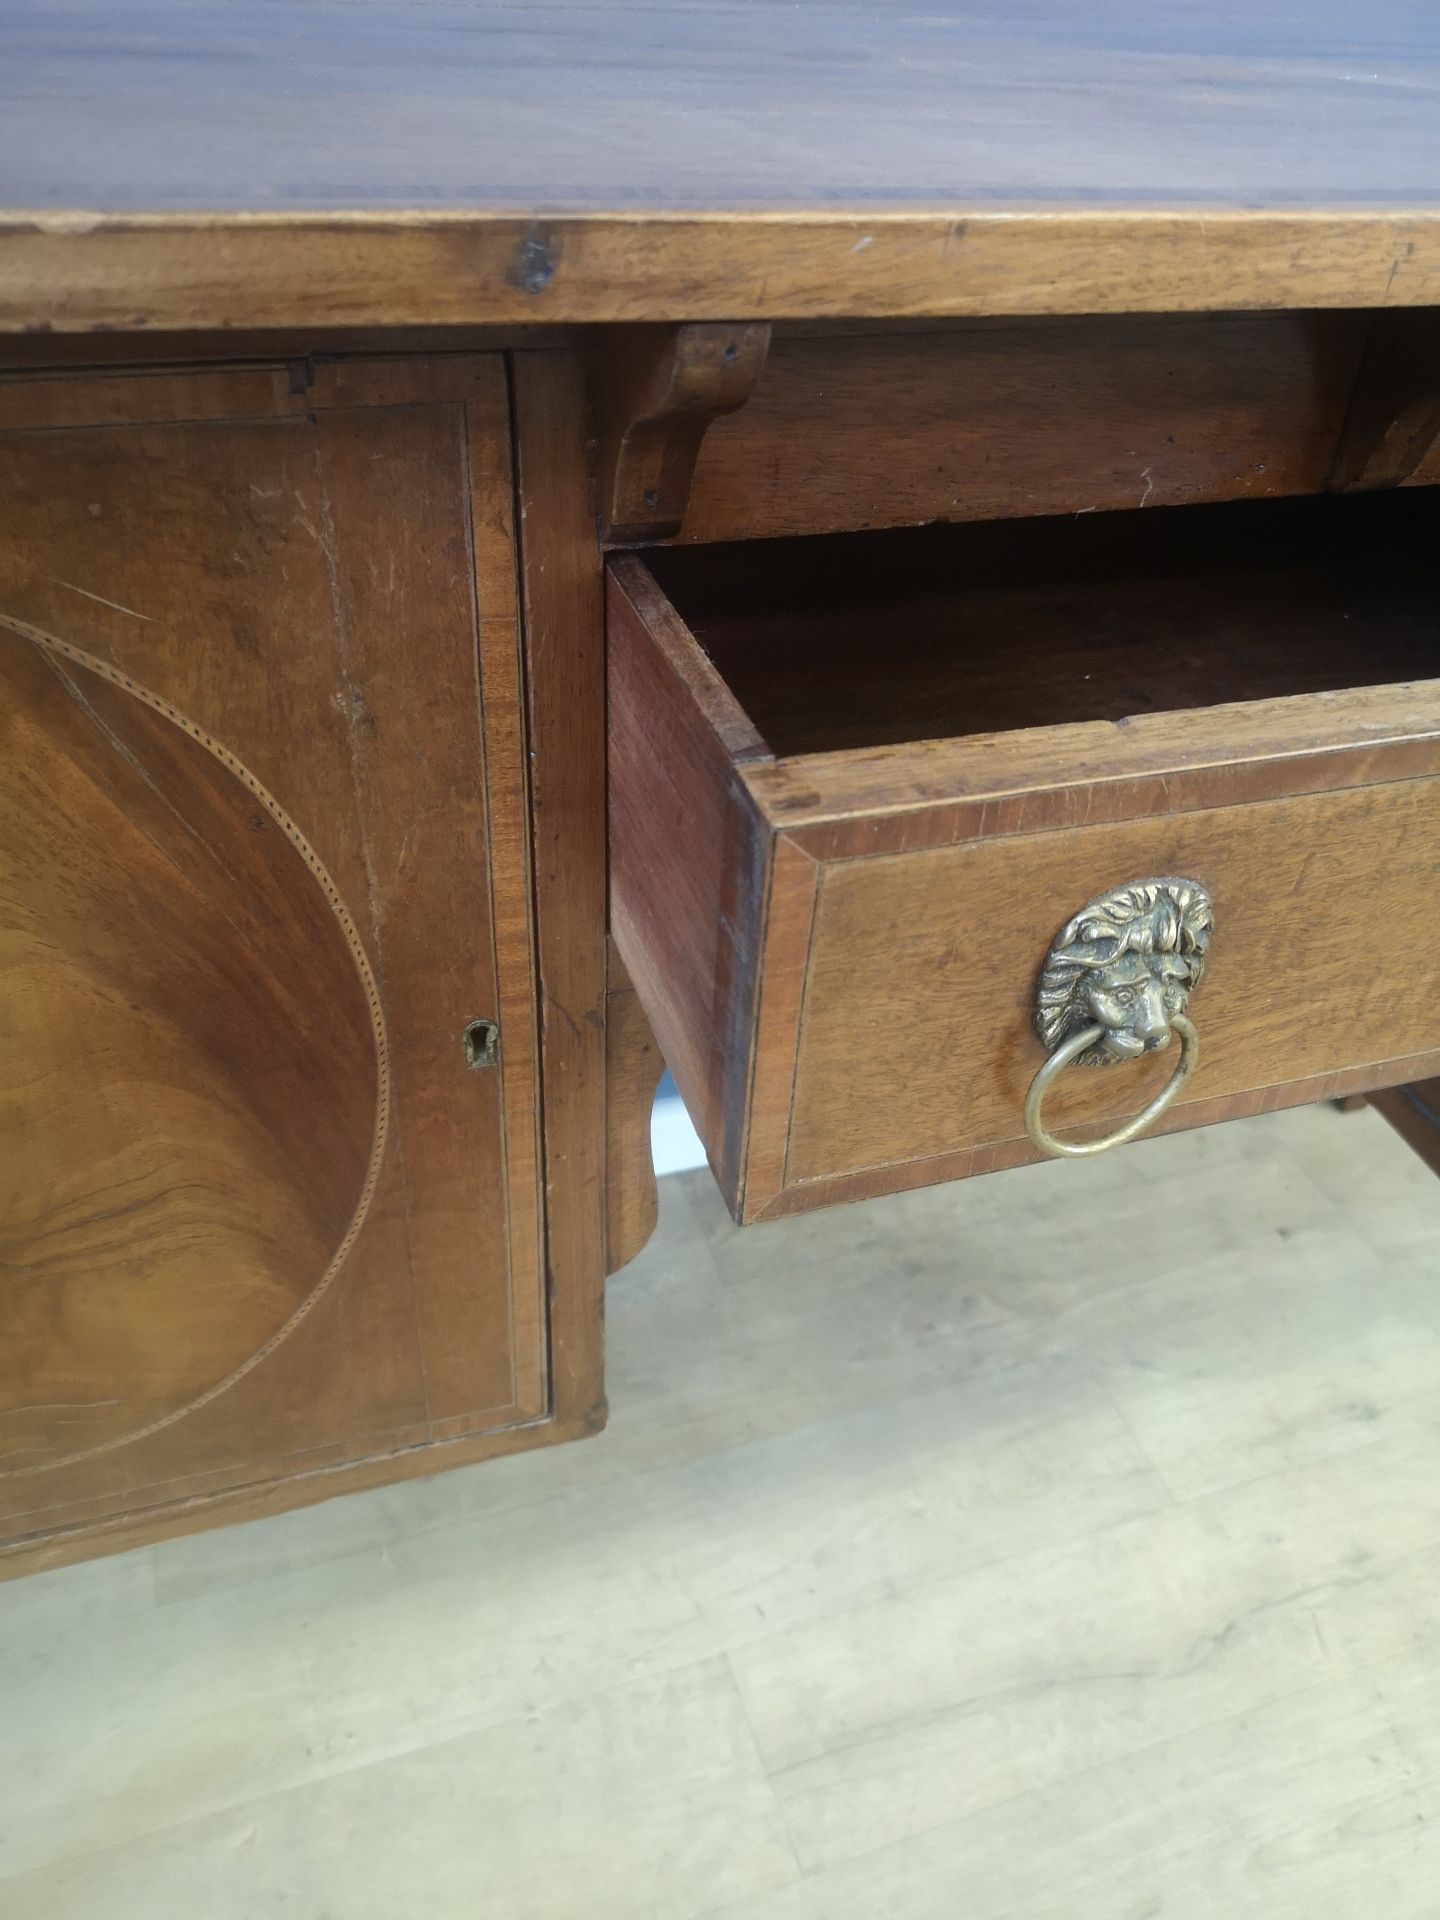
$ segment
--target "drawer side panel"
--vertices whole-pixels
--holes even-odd
[[[682,668],[665,621],[650,607],[642,618],[620,573],[611,573],[607,622],[611,921],[613,936],[731,1208],[738,1211],[742,1187],[755,996],[770,856],[769,836],[737,775],[733,754]]]

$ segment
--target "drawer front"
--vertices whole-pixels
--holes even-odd
[[[770,1181],[786,1205],[960,1175],[1033,1157],[1022,1119],[1026,1090],[1044,1056],[1032,1024],[1037,974],[1056,932],[1077,909],[1115,886],[1148,875],[1183,874],[1200,880],[1212,898],[1216,932],[1189,1011],[1201,1037],[1200,1067],[1161,1126],[1185,1126],[1408,1078],[1425,1071],[1440,1042],[1435,951],[1440,909],[1419,874],[1440,875],[1440,779],[1418,779],[1083,828],[978,840],[906,854],[816,863],[810,940],[793,1054],[792,1089],[757,1087],[756,1098],[786,1098],[785,1152]],[[1175,1049],[1101,1071],[1062,1073],[1046,1103],[1046,1123],[1060,1133],[1089,1125],[1108,1132],[1157,1094],[1175,1065]]]
[[[1037,1159],[1024,1122],[1025,1091],[1047,1056],[1033,1026],[1038,979],[1056,932],[1091,899],[1148,875],[1187,874],[1211,893],[1215,934],[1189,1011],[1200,1036],[1200,1065],[1158,1127],[1172,1129],[1404,1081],[1439,1071],[1440,682],[1426,681],[966,739],[774,758],[641,562],[612,562],[610,640],[612,913],[616,939],[737,1219],[753,1220]],[[1178,1056],[1176,1048],[1103,1071],[1062,1072],[1046,1102],[1046,1126],[1074,1142],[1109,1132],[1156,1096]]]

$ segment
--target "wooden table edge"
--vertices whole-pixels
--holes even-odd
[[[729,318],[783,320],[1422,306],[1440,304],[1440,203],[1304,208],[1117,206],[1048,209],[986,207],[534,213],[471,208],[111,212],[68,208],[0,210],[0,332],[470,324],[574,324]]]

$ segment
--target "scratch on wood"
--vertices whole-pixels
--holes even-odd
[[[133,609],[77,586],[56,576],[45,576],[51,582],[90,600],[140,620],[153,623],[153,619]]]

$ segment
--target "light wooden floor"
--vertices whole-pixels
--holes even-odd
[[[704,1174],[668,1182],[659,1237],[611,1289],[611,1431],[597,1439],[0,1588],[1,1914],[20,1920],[1117,1920],[1433,1920],[1440,1907],[1440,1187],[1373,1115],[1313,1109],[1146,1144],[1096,1165],[1051,1165],[735,1235]]]

